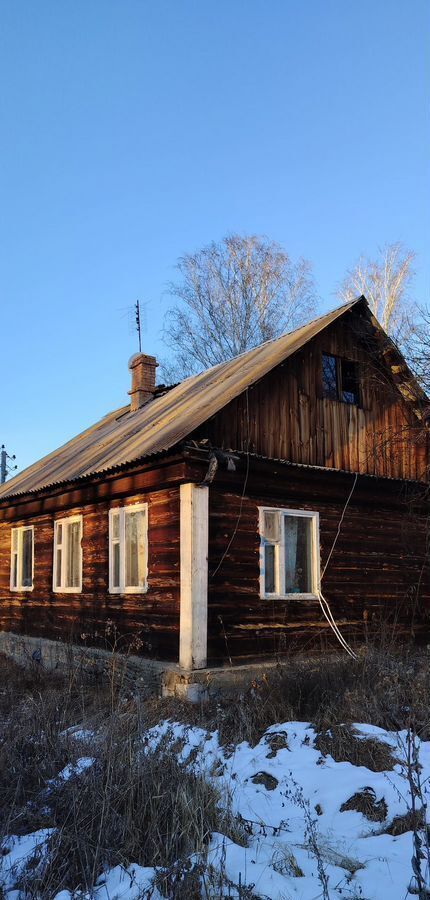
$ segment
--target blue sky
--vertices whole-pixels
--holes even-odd
[[[22,468],[127,400],[129,355],[137,349],[124,310],[138,298],[147,303],[144,350],[162,357],[161,325],[168,302],[166,289],[178,257],[232,231],[265,234],[281,243],[293,257],[303,255],[313,263],[322,311],[336,304],[335,286],[361,253],[372,255],[382,243],[400,240],[417,252],[415,290],[418,300],[428,299],[430,279],[429,241],[430,237],[429,159],[430,8],[426,0],[115,0],[20,0],[1,0],[0,5],[0,210],[1,372],[0,437]]]

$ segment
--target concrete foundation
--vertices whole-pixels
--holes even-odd
[[[95,679],[108,677],[163,697],[175,697],[193,702],[199,702],[219,696],[234,696],[248,689],[255,680],[260,680],[280,665],[276,662],[257,663],[221,668],[208,668],[196,670],[185,670],[173,663],[147,659],[139,656],[123,654],[99,648],[85,647],[53,640],[21,635],[9,632],[0,632],[0,651],[21,665],[41,667],[49,671],[81,670],[87,676]]]

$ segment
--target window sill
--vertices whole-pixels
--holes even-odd
[[[148,589],[148,584],[144,587],[128,588],[109,589],[108,593],[113,596],[119,596],[136,595],[143,594],[147,593]]]
[[[74,587],[70,588],[62,587],[57,587],[53,588],[53,593],[58,594],[78,594],[82,593],[82,587]]]
[[[34,590],[34,586],[30,586],[32,587],[10,587],[10,591],[16,593],[30,592]]]

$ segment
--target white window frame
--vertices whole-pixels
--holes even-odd
[[[34,587],[34,525],[15,526],[11,530],[11,548],[10,571],[10,590],[16,592],[33,591]],[[22,586],[22,565],[23,557],[22,553],[23,545],[23,535],[24,531],[31,531],[32,535],[32,571],[31,586]],[[13,586],[13,560],[14,556],[13,543],[13,536],[15,531],[17,534],[17,585]]]
[[[148,503],[144,502],[140,502],[119,507],[112,507],[109,511],[109,593],[114,594],[142,594],[147,592],[148,588]],[[138,512],[145,511],[144,540],[145,553],[144,568],[144,586],[125,586],[125,520],[127,512]],[[113,581],[113,567],[114,563],[113,544],[113,516],[119,514],[119,537],[118,541],[120,549],[119,554],[119,561],[120,565],[119,576],[119,586],[114,586]]]
[[[53,562],[53,593],[82,593],[82,587],[83,554],[82,550],[83,528],[83,516],[79,514],[68,516],[59,519],[54,519],[54,539]],[[81,531],[79,546],[79,585],[70,587],[65,586],[65,574],[67,570],[68,554],[68,547],[64,543],[65,525],[77,521],[81,524],[80,533]],[[62,525],[61,560],[61,585],[57,587],[57,571],[58,525]]]
[[[301,600],[317,598],[320,590],[320,557],[319,534],[319,512],[313,511],[264,506],[259,508],[260,558],[260,599],[292,599]],[[285,583],[285,520],[286,516],[305,517],[311,519],[311,541],[310,556],[312,591],[307,593],[285,593],[281,588]],[[279,542],[274,544],[275,548],[275,591],[270,593],[265,591],[265,545],[273,543],[265,540],[264,531],[264,516],[267,512],[280,514],[280,537]]]

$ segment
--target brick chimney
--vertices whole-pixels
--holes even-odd
[[[131,390],[128,392],[131,396],[130,411],[133,412],[137,410],[154,397],[155,385],[155,371],[158,365],[155,357],[140,353],[136,353],[130,358],[128,366],[132,374],[132,379]]]

